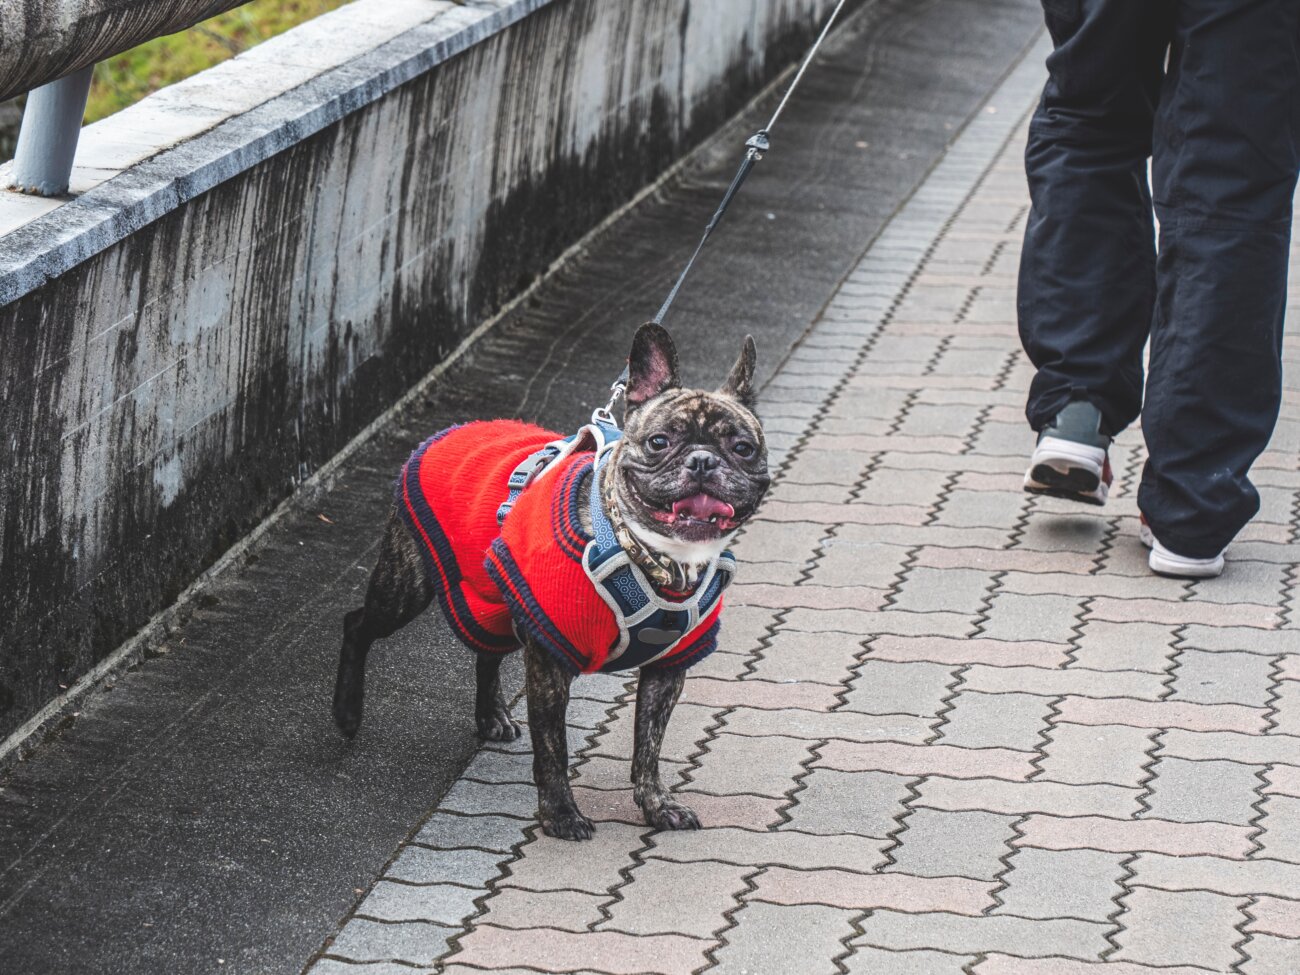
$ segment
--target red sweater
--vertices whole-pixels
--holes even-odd
[[[502,527],[497,526],[497,509],[507,496],[509,476],[523,460],[560,436],[539,427],[510,419],[455,426],[432,436],[413,453],[404,466],[395,489],[397,507],[418,544],[442,610],[456,635],[473,650],[504,653],[519,647],[512,621],[575,673],[626,669],[640,664],[634,652],[610,662],[609,650],[618,643],[620,632],[616,618],[583,567],[583,553],[591,539],[579,520],[578,501],[581,486],[592,473],[594,454],[581,451],[559,461],[519,497]],[[720,597],[709,613],[668,653],[647,665],[666,668],[690,666],[715,649],[722,601]]]

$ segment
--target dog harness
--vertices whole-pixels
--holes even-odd
[[[473,423],[439,432],[415,450],[403,468],[396,487],[397,508],[415,539],[444,615],[460,640],[479,652],[509,652],[530,636],[572,672],[611,672],[646,666],[683,669],[715,650],[723,592],[734,576],[734,559],[726,552],[708,566],[690,592],[674,593],[657,589],[621,547],[600,503],[599,477],[620,434],[614,426],[595,422],[568,438],[514,420]],[[582,487],[590,480],[590,533],[583,528],[579,510]]]

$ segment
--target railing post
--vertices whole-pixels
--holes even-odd
[[[21,192],[43,196],[58,196],[67,192],[93,70],[93,65],[32,90],[28,95],[16,148],[10,188]]]

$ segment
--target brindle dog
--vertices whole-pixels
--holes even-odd
[[[630,354],[624,432],[605,467],[608,484],[583,484],[577,508],[589,533],[590,490],[600,490],[607,514],[611,497],[626,529],[619,537],[624,547],[669,568],[678,588],[695,583],[704,567],[727,547],[737,529],[752,516],[769,485],[764,435],[754,411],[755,343],[748,336],[725,384],[714,393],[680,388],[676,349],[664,328],[650,322],[637,331]],[[395,511],[390,516],[362,608],[347,613],[333,706],[334,718],[345,736],[354,737],[361,723],[365,661],[373,641],[389,636],[425,610],[435,594],[415,541]],[[572,676],[550,653],[530,640],[525,642],[526,690],[541,825],[547,834],[570,839],[589,839],[595,826],[577,807],[569,784],[566,715]],[[649,824],[660,829],[696,829],[701,825],[694,811],[674,799],[661,780],[658,761],[666,726],[684,684],[684,670],[643,669],[639,675],[632,774],[635,799]],[[478,654],[475,714],[479,735],[488,740],[514,740],[522,731],[510,716],[499,678],[501,654]]]

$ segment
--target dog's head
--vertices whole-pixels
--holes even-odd
[[[717,555],[739,527],[752,516],[770,484],[765,437],[753,410],[756,349],[752,336],[745,339],[738,359],[722,386],[713,392],[681,388],[675,347],[667,331],[652,322],[637,330],[630,355],[624,432],[613,471],[615,496],[624,519],[641,542],[685,565],[702,563]]]

